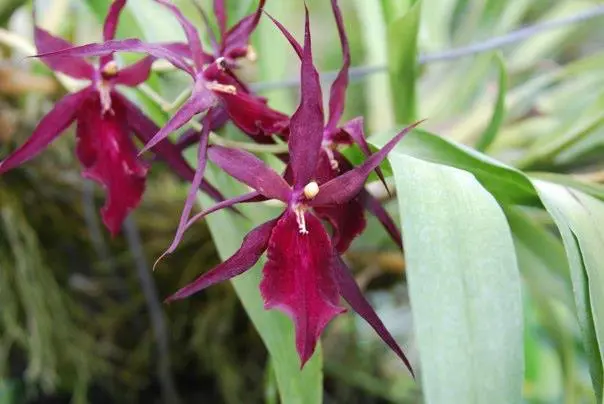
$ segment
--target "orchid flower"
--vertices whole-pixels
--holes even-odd
[[[41,60],[53,70],[77,79],[90,80],[91,84],[80,91],[64,96],[40,122],[29,139],[19,148],[0,162],[0,175],[35,157],[69,127],[73,122],[77,122],[77,141],[76,154],[84,168],[83,176],[99,183],[107,190],[107,201],[102,210],[103,223],[115,236],[127,214],[139,204],[145,188],[145,181],[148,168],[147,164],[139,160],[130,133],[134,133],[142,142],[148,141],[158,128],[139,109],[116,90],[117,85],[136,87],[148,78],[154,57],[146,57],[133,65],[120,69],[110,53],[100,58],[100,65],[96,67],[77,57],[54,58],[45,56]],[[182,157],[176,147],[165,140],[156,144],[153,151],[170,165],[172,169],[185,179],[192,180],[194,172]],[[35,27],[35,43],[39,53],[47,53],[69,48],[71,44],[50,34],[41,28]],[[126,0],[117,0],[111,5],[104,25],[103,36],[105,40],[113,39],[120,13],[125,5]],[[204,182],[202,188],[217,200],[222,200],[219,191]]]
[[[118,51],[141,52],[159,58],[163,58],[191,76],[194,80],[191,96],[161,129],[148,139],[141,153],[154,147],[165,140],[169,134],[183,126],[196,115],[205,112],[204,127],[199,136],[199,158],[191,189],[185,203],[177,232],[183,231],[195,202],[198,185],[203,184],[203,177],[209,133],[214,119],[224,109],[232,121],[245,133],[261,141],[272,141],[268,135],[286,130],[289,124],[289,117],[268,107],[265,100],[251,94],[228,68],[223,57],[214,60],[204,52],[197,30],[184,16],[181,11],[168,0],[154,0],[167,8],[177,19],[181,25],[187,38],[188,54],[194,64],[190,65],[188,57],[183,55],[182,46],[171,44],[147,44],[136,39],[112,40],[107,37],[104,44],[91,44],[39,55],[47,59],[59,59],[65,57],[106,56]],[[256,25],[264,2],[262,1],[254,18],[246,17],[231,32],[233,38],[248,38],[251,31]],[[232,44],[241,43],[232,39]]]
[[[261,138],[274,133],[279,133],[287,129],[289,120],[287,116],[268,107],[265,100],[250,93],[245,86],[228,67],[223,57],[214,59],[205,53],[196,28],[187,20],[179,9],[168,0],[154,0],[167,8],[177,19],[183,28],[187,39],[188,52],[183,51],[183,46],[172,44],[146,43],[137,39],[109,40],[102,43],[84,45],[38,55],[42,57],[53,58],[76,56],[80,57],[109,55],[117,51],[143,53],[166,60],[192,77],[194,82],[191,96],[163,127],[147,143],[143,151],[147,150],[187,123],[194,116],[205,112],[214,107],[221,107],[226,110],[231,120],[247,135]],[[192,65],[188,62],[191,57]]]
[[[331,0],[331,4],[336,23],[341,45],[343,57],[343,65],[331,86],[329,101],[329,114],[324,128],[320,156],[317,169],[317,181],[319,185],[332,179],[350,170],[352,166],[338,150],[339,146],[355,143],[366,156],[370,156],[371,152],[364,133],[362,116],[355,118],[341,126],[337,126],[344,112],[345,102],[345,96],[348,85],[348,74],[351,62],[349,45],[340,8],[336,0]],[[331,224],[334,232],[333,239],[338,251],[342,252],[346,251],[355,237],[363,232],[366,225],[364,210],[366,209],[376,216],[397,245],[402,249],[402,240],[399,232],[393,220],[378,200],[363,188],[357,197],[342,205],[333,207],[319,207],[315,208],[316,213]],[[303,56],[302,47],[285,27],[280,22],[269,16],[278,28],[288,40],[301,60]],[[381,170],[378,166],[375,171],[386,187],[385,181]]]
[[[233,177],[256,191],[221,203],[202,213],[204,215],[222,208],[259,197],[282,201],[287,206],[279,216],[255,228],[245,237],[239,250],[224,262],[201,276],[171,296],[168,301],[185,298],[219,282],[230,279],[250,269],[266,250],[267,258],[260,287],[266,309],[278,309],[292,318],[295,326],[295,343],[302,367],[311,358],[323,329],[336,316],[346,311],[340,304],[340,295],[375,329],[378,334],[412,372],[411,366],[401,349],[364,297],[320,220],[313,212],[313,208],[339,206],[357,197],[369,175],[414,125],[400,132],[379,151],[371,155],[363,164],[321,184],[317,184],[318,164],[323,154],[324,118],[319,77],[312,58],[308,11],[306,11],[305,36],[301,67],[301,96],[300,105],[292,117],[288,144],[290,157],[291,185],[281,176],[252,154],[245,151],[217,146],[209,147],[208,154],[209,160]]]

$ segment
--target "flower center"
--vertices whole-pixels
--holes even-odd
[[[319,192],[319,186],[316,181],[312,181],[305,186],[303,190],[304,195],[307,199],[312,200]]]
[[[104,65],[101,72],[104,78],[111,78],[116,76],[118,72],[118,66],[116,62],[114,61],[110,61]]]

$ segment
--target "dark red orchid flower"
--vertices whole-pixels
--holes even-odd
[[[40,122],[27,142],[0,163],[0,174],[10,170],[36,156],[62,133],[73,122],[77,122],[77,155],[84,168],[83,176],[101,184],[107,191],[107,201],[102,210],[103,221],[112,234],[116,234],[128,213],[138,205],[144,191],[148,165],[138,159],[130,134],[134,133],[142,142],[147,142],[158,130],[157,126],[132,103],[116,90],[116,85],[135,87],[148,78],[154,57],[147,57],[134,64],[119,70],[112,54],[106,54],[100,60],[100,65],[96,67],[77,57],[68,56],[63,58],[43,57],[43,61],[52,69],[78,79],[88,79],[92,83],[82,90],[64,97]],[[151,150],[161,159],[168,163],[173,170],[185,180],[192,181],[195,173],[181,155],[179,149],[168,141],[161,141]],[[53,36],[41,28],[35,27],[35,42],[39,53],[49,53],[72,47],[70,43]],[[111,5],[104,26],[103,35],[105,40],[111,40],[114,36],[120,14],[127,0],[116,0]],[[222,200],[220,193],[205,181],[200,184],[201,188],[218,201]]]
[[[146,43],[137,39],[109,40],[101,44],[90,44],[37,55],[45,58],[102,56],[111,54],[118,51],[144,53],[159,58],[163,58],[192,77],[194,82],[191,96],[166,124],[146,145],[143,151],[152,147],[185,124],[196,115],[205,112],[214,107],[224,108],[233,122],[246,134],[255,138],[279,133],[287,129],[289,121],[288,116],[268,107],[265,99],[253,95],[228,67],[223,57],[208,60],[208,54],[204,52],[197,30],[184,16],[180,10],[168,0],[154,0],[169,9],[179,21],[187,38],[188,52],[183,52],[183,45]],[[188,63],[190,58],[194,64]]]
[[[193,65],[190,65],[187,57],[183,56],[182,45],[166,44],[148,44],[137,39],[113,40],[107,37],[104,44],[91,44],[38,55],[46,59],[58,60],[65,58],[95,56],[107,57],[118,51],[147,53],[153,57],[163,58],[187,73],[194,79],[194,83],[191,96],[163,127],[148,139],[141,153],[156,146],[167,139],[168,135],[183,126],[197,114],[206,112],[204,131],[192,138],[199,141],[199,160],[192,187],[186,201],[179,228],[185,225],[194,204],[198,184],[204,184],[203,175],[209,131],[212,126],[212,120],[224,109],[232,121],[246,134],[271,141],[267,135],[284,131],[289,123],[289,117],[268,107],[265,100],[250,93],[245,86],[229,69],[222,58],[217,59],[208,64],[208,56],[204,51],[197,30],[184,16],[181,11],[168,0],[155,0],[172,12],[182,26],[188,41],[187,45]],[[234,38],[256,26],[255,19],[245,18],[249,22],[237,24],[241,27],[232,32],[238,33]]]
[[[262,161],[246,151],[213,146],[208,149],[209,159],[228,174],[252,188],[254,192],[223,202],[197,216],[199,217],[236,203],[247,202],[260,198],[281,200],[287,206],[281,215],[255,228],[244,238],[241,248],[231,257],[170,297],[169,301],[187,297],[221,281],[227,280],[246,271],[256,263],[263,253],[267,250],[267,259],[260,288],[267,309],[276,308],[291,317],[295,324],[296,344],[302,367],[311,358],[323,329],[337,315],[345,311],[340,305],[340,295],[369,323],[412,372],[407,358],[364,297],[331,240],[321,221],[310,209],[342,205],[357,197],[369,175],[412,127],[406,129],[397,135],[379,151],[369,157],[363,164],[319,185],[317,181],[319,161],[322,157],[324,118],[318,71],[313,66],[308,14],[306,10],[305,40],[302,52],[301,81],[301,102],[291,120],[289,143],[290,165],[292,185]]]
[[[345,96],[348,85],[348,74],[351,62],[349,45],[340,8],[336,0],[331,0],[332,10],[335,18],[343,54],[343,65],[331,86],[329,101],[329,113],[327,121],[323,129],[323,135],[320,155],[317,168],[317,181],[320,185],[350,170],[352,166],[338,150],[339,145],[356,144],[366,156],[371,156],[371,151],[365,138],[362,117],[355,118],[342,126],[338,126],[344,111],[345,103]],[[330,223],[334,231],[333,238],[336,249],[340,252],[346,251],[355,237],[362,233],[366,225],[364,210],[368,210],[375,215],[398,246],[402,249],[402,240],[399,232],[393,220],[378,200],[363,188],[357,197],[342,205],[334,207],[318,207],[314,210],[320,217]],[[303,54],[302,47],[281,23],[269,16],[275,24],[288,40],[298,55],[302,60]],[[381,171],[378,166],[375,170],[386,187],[385,181]]]
[[[77,155],[84,168],[83,175],[103,185],[107,192],[107,201],[102,210],[103,221],[112,233],[116,234],[129,211],[137,206],[144,191],[147,165],[137,159],[135,148],[129,136],[130,131],[138,131],[128,125],[130,121],[140,120],[138,110],[126,107],[127,100],[113,91],[116,84],[135,86],[143,82],[148,77],[153,58],[149,57],[120,71],[110,54],[101,59],[100,67],[96,68],[81,59],[73,58],[43,58],[44,62],[52,69],[78,79],[87,79],[91,81],[90,85],[82,90],[64,97],[41,121],[27,142],[0,163],[1,174],[33,158],[52,142],[73,122],[77,122]],[[72,45],[61,39],[53,36],[41,28],[35,27],[35,41],[38,51],[44,53],[66,48]],[[116,1],[111,7],[105,23],[104,38],[109,39],[113,38],[119,14],[126,1]]]

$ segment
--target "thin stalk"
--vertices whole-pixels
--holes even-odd
[[[162,306],[158,294],[155,283],[145,257],[138,228],[132,216],[128,216],[124,223],[124,231],[136,268],[147,306],[157,349],[157,370],[164,404],[178,404],[180,401],[173,379],[171,369],[171,362],[169,352],[169,339]]]

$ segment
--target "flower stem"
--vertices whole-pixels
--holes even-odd
[[[225,147],[236,148],[246,150],[253,153],[265,153],[276,154],[288,152],[287,144],[283,143],[271,144],[262,144],[232,140],[223,138],[212,132],[210,132],[209,139],[211,144],[217,145]],[[201,131],[202,125],[196,121],[191,121],[189,124],[194,130]]]

